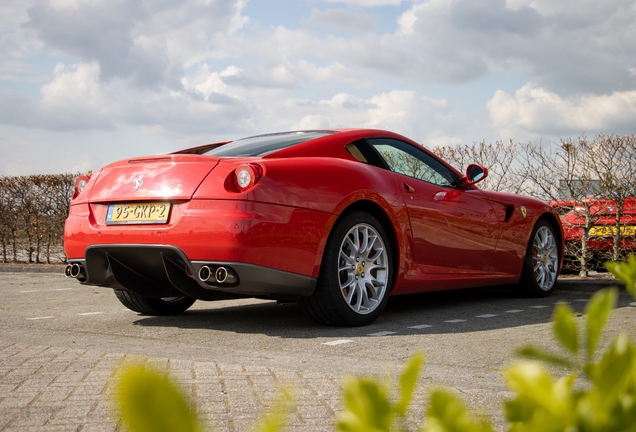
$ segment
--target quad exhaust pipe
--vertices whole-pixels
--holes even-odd
[[[199,273],[199,279],[204,282],[210,282],[220,284],[234,284],[238,279],[236,273],[231,269],[221,266],[215,269],[205,265],[200,268]]]
[[[85,278],[85,272],[83,266],[77,263],[72,263],[74,264],[68,264],[65,268],[65,275],[66,277],[77,278],[81,279]]]

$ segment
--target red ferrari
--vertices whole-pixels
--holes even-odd
[[[578,262],[576,255],[581,253],[581,241],[587,232],[586,249],[590,254],[593,262],[600,266],[611,256],[607,252],[612,251],[616,240],[618,240],[619,249],[628,252],[636,252],[636,198],[626,198],[620,206],[616,201],[606,198],[586,198],[580,201],[572,200],[551,201],[550,203],[560,215],[564,231],[566,251],[575,251],[574,256],[565,258]]]
[[[562,264],[563,233],[559,217],[548,204],[529,197],[480,190],[474,185],[487,176],[487,168],[469,164],[464,175],[413,141],[389,131],[358,129],[333,129],[277,133],[200,146],[164,155],[134,158],[112,163],[92,175],[78,178],[64,234],[68,263],[66,274],[84,284],[111,288],[126,307],[144,314],[175,314],[185,311],[194,301],[247,297],[297,301],[310,317],[322,324],[348,326],[368,325],[378,317],[391,295],[502,284],[516,284],[525,295],[546,296],[553,290]]]

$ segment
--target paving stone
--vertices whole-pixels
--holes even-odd
[[[20,415],[20,411],[19,409],[11,408],[6,408],[1,410],[0,411],[0,430],[2,430],[18,416]]]
[[[117,429],[117,424],[112,423],[114,424],[99,422],[101,423],[87,423],[82,426],[81,432],[115,432]]]
[[[0,404],[0,410],[15,408],[25,408],[37,397],[39,393],[35,392],[31,392],[29,393],[9,394]]]
[[[284,314],[279,315],[263,301],[263,316],[250,318],[254,306],[248,305],[246,315],[240,315],[240,306],[232,305],[238,311],[221,315],[230,321],[217,321],[215,316],[223,307],[197,302],[191,312],[179,317],[150,317],[122,311],[123,307],[111,296],[101,302],[108,314],[78,318],[77,313],[86,312],[95,299],[91,289],[72,291],[62,302],[58,294],[43,307],[37,309],[46,298],[44,291],[34,294],[28,309],[25,297],[11,284],[0,285],[1,293],[16,300],[24,310],[15,307],[0,316],[0,427],[1,432],[38,431],[119,432],[123,430],[110,401],[115,370],[122,364],[142,363],[166,372],[195,404],[200,417],[214,426],[215,431],[240,432],[249,430],[259,418],[273,406],[280,386],[289,387],[296,398],[286,431],[311,432],[334,431],[336,418],[342,410],[342,365],[347,365],[348,374],[360,373],[394,382],[409,353],[424,346],[428,351],[427,364],[407,419],[414,431],[423,417],[428,389],[433,383],[452,386],[461,390],[469,406],[487,409],[500,431],[505,424],[495,403],[511,397],[499,376],[501,359],[493,355],[498,364],[474,349],[475,340],[491,343],[494,348],[518,342],[520,337],[508,337],[517,329],[533,324],[532,336],[523,330],[521,338],[544,339],[551,335],[550,309],[531,309],[517,300],[488,296],[468,301],[468,308],[461,305],[449,309],[452,302],[431,297],[434,307],[420,306],[430,322],[440,322],[455,317],[472,317],[494,311],[492,303],[498,301],[497,311],[524,309],[529,313],[515,314],[515,319],[524,321],[513,327],[494,322],[494,328],[482,327],[485,320],[475,319],[477,327],[465,329],[457,327],[457,333],[427,331],[420,335],[408,329],[409,342],[405,343],[403,335],[387,337],[366,337],[370,333],[399,330],[396,326],[386,327],[386,322],[399,323],[405,328],[422,322],[418,310],[398,313],[387,311],[387,320],[380,320],[368,329],[344,329],[315,327],[299,318],[291,325],[279,323],[291,319]],[[633,310],[624,299],[614,323],[628,323],[633,330]],[[352,339],[355,343],[325,348],[322,341]],[[57,319],[49,321],[25,321],[24,317],[55,315]],[[618,327],[610,322],[608,329],[616,335]],[[60,284],[76,287],[75,282],[63,280]],[[402,313],[410,314],[410,320],[401,320]],[[529,320],[530,310],[537,314],[534,320]],[[472,377],[470,386],[464,383],[468,375]],[[272,323],[262,324],[262,320],[270,318]],[[473,379],[478,373],[486,378]]]
[[[21,413],[12,423],[12,427],[35,426],[44,426],[51,418],[54,412],[47,412],[44,410],[37,410],[37,412],[33,412],[33,410],[29,410]]]
[[[60,410],[55,414],[55,420],[58,420],[68,418],[83,418],[87,417],[90,412],[95,406],[97,402],[89,402],[73,403],[66,406]]]

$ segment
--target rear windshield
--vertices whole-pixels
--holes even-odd
[[[275,151],[289,147],[312,139],[335,133],[334,131],[318,130],[313,131],[305,131],[278,133],[256,136],[237,140],[233,142],[213,149],[204,154],[208,155],[224,157],[251,156],[264,156]]]

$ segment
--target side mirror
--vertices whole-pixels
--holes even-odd
[[[462,184],[462,187],[470,186],[480,182],[488,176],[488,169],[480,165],[474,164],[470,164],[466,169],[466,174],[460,180]]]

